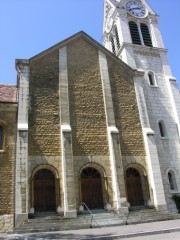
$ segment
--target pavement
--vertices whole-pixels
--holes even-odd
[[[7,239],[30,240],[41,240],[48,239],[77,240],[77,239],[82,240],[100,240],[123,239],[127,239],[125,238],[134,239],[141,239],[136,237],[142,237],[142,239],[148,239],[147,236],[158,235],[160,239],[164,234],[176,233],[179,237],[175,239],[180,239],[180,219],[176,219],[178,220],[173,220],[147,223],[128,225],[111,227],[101,228],[86,229],[76,230],[65,231],[36,233],[14,234],[0,234],[0,239]],[[166,238],[169,239],[173,238]]]

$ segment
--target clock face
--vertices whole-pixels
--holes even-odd
[[[107,16],[106,21],[105,31],[108,33],[111,31],[113,24],[113,20],[112,15],[114,10],[112,9],[110,9]]]
[[[140,18],[145,16],[146,15],[146,11],[145,6],[140,2],[134,1],[130,1],[126,4],[126,8],[130,14],[136,17],[140,17]]]

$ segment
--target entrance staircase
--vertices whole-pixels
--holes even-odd
[[[167,211],[156,211],[158,210],[151,208],[147,208],[144,207],[140,208],[130,208],[130,210],[126,220],[126,224],[128,225],[132,224],[145,223],[152,222],[163,221],[176,219],[180,219],[180,214],[175,213],[171,213]]]
[[[86,213],[80,215],[75,219],[65,219],[64,217],[60,216],[55,213],[46,213],[36,214],[33,219],[30,219],[17,228],[15,228],[14,233],[26,233],[45,232],[60,231],[69,230],[82,229],[95,228],[99,228],[124,225],[141,223],[148,222],[162,221],[176,219],[180,219],[180,214],[174,214],[167,212],[161,212],[154,209],[147,209],[143,208],[141,209],[134,209],[130,211],[128,215],[126,214],[117,214],[112,212],[108,213],[103,210],[93,211],[93,219],[90,214]]]

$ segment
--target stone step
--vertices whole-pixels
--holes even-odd
[[[37,221],[37,219],[32,220],[32,219],[27,222],[26,222],[21,226],[27,226],[32,225],[36,226],[47,225],[47,226],[51,224],[82,224],[87,222],[87,223],[91,222],[91,219],[92,218],[85,218],[81,217],[83,218],[71,219],[63,219],[54,221],[50,220],[45,220]],[[103,218],[97,217],[99,218],[95,217],[92,220],[94,222],[108,222],[108,223],[113,221],[120,222],[118,223],[122,222],[122,219],[118,217],[120,216],[117,216],[113,217]]]
[[[130,214],[117,214],[110,212],[110,213],[102,211],[94,213],[93,218],[91,223],[91,215],[86,213],[78,215],[76,219],[66,219],[63,217],[56,214],[48,215],[44,214],[39,214],[35,215],[35,218],[30,219],[19,227],[15,229],[16,234],[17,233],[45,232],[69,230],[79,229],[83,229],[103,227],[118,226],[126,224],[130,224],[150,222],[169,220],[176,219],[180,218],[180,214],[174,214],[167,212],[158,211],[154,209],[139,209],[137,210],[133,210],[128,213]]]
[[[111,219],[107,220],[92,221],[92,224],[91,221],[85,222],[71,221],[62,223],[54,222],[56,223],[52,223],[46,224],[48,223],[34,224],[28,223],[20,226],[21,229],[30,229],[28,228],[35,229],[46,228],[50,228],[54,227],[71,229],[73,227],[80,229],[82,226],[90,228],[90,224],[94,227],[102,226],[119,225],[123,225],[124,223],[123,221],[118,219],[119,220],[117,220]]]
[[[145,223],[146,222],[153,222],[158,221],[171,220],[180,218],[180,215],[175,213],[164,212],[160,211],[153,210],[151,211],[138,212],[134,213],[130,212],[127,218],[127,224],[141,223],[141,222]]]
[[[28,222],[35,223],[48,222],[46,223],[53,221],[66,221],[68,220],[61,216],[56,216],[52,217],[38,218],[33,218],[28,220]],[[109,213],[105,214],[95,214],[93,215],[93,219],[97,220],[100,219],[100,220],[105,219],[118,219],[121,217],[117,214],[112,214]],[[76,219],[79,221],[89,220],[91,219],[91,215],[78,215]]]
[[[42,232],[63,231],[72,230],[83,229],[87,229],[91,227],[89,226],[81,226],[81,228],[77,228],[76,226],[72,226],[71,228],[67,227],[57,227],[41,228],[37,228],[39,229],[33,228],[22,228],[16,229],[15,228],[14,233],[22,234],[20,233],[31,233]]]
[[[51,231],[60,231],[74,229],[82,229],[103,227],[114,226],[120,225],[124,224],[123,220],[121,220],[118,216],[116,217],[112,217],[100,218],[100,216],[94,218],[91,224],[91,218],[89,217],[79,217],[79,215],[77,219],[63,219],[54,221],[49,219],[50,220],[44,219],[46,220],[41,219],[41,222],[38,222],[37,219],[31,219],[26,223],[25,223],[18,228],[15,229],[16,234],[17,233],[30,232],[37,232],[35,231],[41,232],[46,231],[44,232]]]

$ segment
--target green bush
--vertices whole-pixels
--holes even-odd
[[[178,195],[173,195],[173,197],[172,197],[175,203],[178,210],[178,213],[180,213],[180,196]]]

